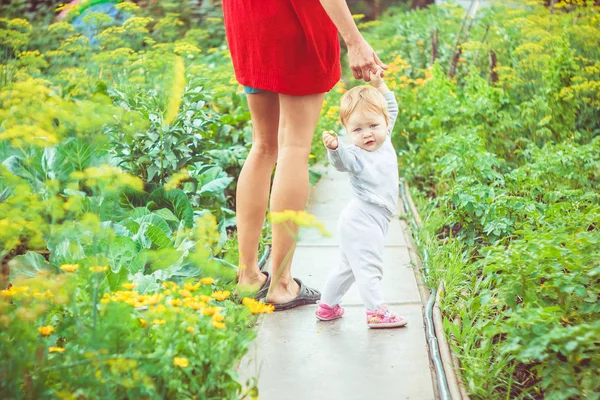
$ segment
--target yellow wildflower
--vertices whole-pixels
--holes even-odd
[[[246,297],[242,301],[242,302],[253,314],[266,313],[272,313],[274,310],[274,306],[257,301],[251,298]]]
[[[224,291],[217,291],[213,292],[211,296],[215,299],[219,301],[222,301],[229,297],[230,293],[230,292],[226,290]]]
[[[159,320],[160,319],[157,319],[153,320],[151,324],[154,325],[162,325],[166,323],[167,322],[163,319]]]
[[[125,289],[132,290],[136,287],[138,286],[138,284],[132,283],[126,283],[122,285]]]
[[[202,314],[205,315],[211,315],[211,316],[217,313],[221,310],[221,307],[207,307],[202,310]]]
[[[182,302],[182,300],[180,299],[171,299],[170,302],[171,305],[175,307],[177,307],[181,306]]]
[[[213,299],[209,296],[205,295],[200,295],[199,297],[202,302],[207,303],[211,301]]]
[[[185,71],[185,66],[183,61],[179,56],[175,61],[173,71],[174,75],[174,79],[170,86],[171,88],[169,99],[163,119],[163,125],[167,126],[171,124],[177,116],[186,84]]]
[[[49,347],[49,353],[62,352],[66,351],[65,350],[64,348],[60,347]]]
[[[211,277],[201,278],[200,282],[205,285],[209,285],[214,284],[215,281],[214,278]]]
[[[226,324],[221,322],[215,321],[214,319],[210,321],[212,322],[211,323],[215,328],[220,329],[224,329],[226,326]]]
[[[40,334],[44,336],[48,336],[54,332],[54,327],[47,325],[49,326],[44,326],[39,328],[38,330]]]
[[[77,264],[64,264],[60,266],[60,269],[66,272],[75,272],[79,267],[79,265]]]
[[[89,270],[96,273],[100,273],[105,271],[109,268],[106,266],[93,266],[89,268]]]
[[[203,302],[199,302],[193,301],[188,304],[189,307],[196,311],[201,309],[205,307],[207,305]]]
[[[173,365],[176,366],[180,367],[184,367],[184,368],[189,366],[189,362],[187,358],[183,357],[174,357]]]
[[[184,284],[184,289],[188,291],[192,292],[196,290],[200,287],[201,283],[202,282],[199,282],[195,284],[187,283]]]
[[[417,45],[422,46],[423,46],[424,42],[420,40],[420,41],[417,42]]]
[[[217,313],[216,313],[212,316],[212,320],[218,322],[222,322],[224,320],[225,316],[221,314]]]
[[[195,330],[195,328],[193,327],[188,327],[187,330],[187,332],[193,333]]]
[[[139,320],[141,327],[146,327],[147,325],[147,321],[145,319],[141,318]]]
[[[304,211],[287,210],[280,212],[271,212],[269,215],[272,224],[283,223],[288,221],[300,226],[317,228],[322,235],[330,237],[331,235],[327,230],[322,222],[321,222],[314,216]]]

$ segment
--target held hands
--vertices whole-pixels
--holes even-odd
[[[364,39],[354,44],[348,45],[348,54],[350,66],[354,76],[357,79],[362,79],[366,82],[370,81],[371,71],[382,72],[389,67],[380,61],[377,55],[368,43]]]
[[[373,74],[373,71],[369,71],[370,81],[372,86],[376,88],[379,88],[385,85],[383,78],[384,73],[383,70],[378,68],[377,72]]]
[[[322,134],[323,144],[324,142],[325,147],[332,150],[336,150],[338,146],[338,138],[334,131],[330,130],[331,131],[324,131]]]

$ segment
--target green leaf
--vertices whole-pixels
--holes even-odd
[[[13,258],[9,263],[10,273],[9,277],[10,281],[20,278],[29,278],[37,276],[40,272],[47,271],[54,273],[58,273],[60,271],[58,268],[46,261],[44,257],[38,253],[30,251],[24,255],[20,255]]]
[[[171,244],[171,240],[161,228],[154,225],[148,225],[145,233],[147,237],[151,240],[152,244],[152,248],[157,248],[159,249],[169,247]]]
[[[112,272],[117,273],[124,267],[127,271],[138,271],[144,266],[139,264],[142,262],[138,256],[139,250],[136,243],[131,238],[123,236],[116,236],[110,240],[107,247],[106,256]]]
[[[233,181],[233,177],[225,177],[221,178],[218,178],[209,182],[202,186],[199,192],[200,195],[208,193],[222,195],[224,191],[227,187]]]
[[[137,207],[144,207],[147,205],[149,196],[146,192],[142,191],[138,191],[131,188],[127,188],[122,191],[119,200],[119,205],[126,209],[134,209]]]
[[[58,265],[75,263],[85,258],[85,252],[83,247],[77,240],[65,239],[55,244],[50,240],[48,244],[48,247],[51,253],[50,260],[53,264]]]
[[[190,229],[193,225],[193,208],[186,194],[181,189],[177,189],[166,191],[162,188],[159,188],[150,195],[149,201],[155,202],[159,208],[168,208],[176,215],[179,220],[184,221],[186,227]]]
[[[155,211],[154,212],[154,213],[162,218],[166,221],[179,222],[179,220],[173,213],[170,209],[166,208],[162,208]]]
[[[130,217],[135,220],[143,216],[150,214],[150,210],[146,207],[137,207],[131,212]]]
[[[169,237],[173,234],[171,229],[165,220],[161,217],[154,213],[152,214],[148,214],[136,219],[136,222],[141,223],[139,224],[145,223],[149,223],[149,224],[159,228]]]

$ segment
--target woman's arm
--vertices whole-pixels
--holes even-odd
[[[348,48],[348,55],[351,69],[356,79],[363,79],[368,83],[370,80],[369,71],[377,71],[380,69],[387,69],[387,65],[381,62],[371,47],[362,36],[355,23],[345,0],[320,0],[321,4],[328,15],[339,31]]]

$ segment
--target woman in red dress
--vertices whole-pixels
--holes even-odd
[[[246,92],[253,125],[253,145],[239,177],[237,189],[237,221],[240,258],[239,262],[238,287],[259,290],[257,298],[266,297],[267,302],[275,305],[275,310],[285,310],[299,305],[314,303],[320,298],[320,293],[291,276],[291,256],[285,257],[296,248],[294,240],[285,226],[274,225],[272,235],[272,276],[261,272],[258,267],[258,245],[270,196],[271,211],[304,210],[308,196],[308,162],[312,140],[325,94],[341,79],[339,33],[347,45],[350,65],[355,78],[369,81],[369,72],[388,68],[380,60],[358,30],[345,0],[223,0],[224,22],[236,77]],[[270,179],[275,163],[277,168],[270,194]]]

